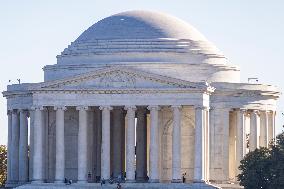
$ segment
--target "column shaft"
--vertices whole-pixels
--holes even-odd
[[[121,145],[122,149],[121,150],[121,163],[122,167],[123,179],[125,176],[126,168],[125,164],[126,164],[125,160],[126,162],[125,156],[126,158],[126,139],[125,135],[126,129],[126,122],[125,117],[126,119],[126,114],[127,113],[123,112],[121,123],[122,127],[121,132],[121,138],[122,136]]]
[[[6,184],[10,184],[11,183],[12,173],[12,150],[13,152],[12,147],[12,114],[11,110],[9,110],[7,111],[8,119],[8,139],[7,144],[8,148],[7,161],[7,180]]]
[[[205,136],[205,132],[204,134],[205,128],[205,120],[204,115],[205,117],[204,111],[204,107],[197,107],[195,111],[195,150],[194,169],[194,182],[205,182],[205,175],[204,170],[205,172],[205,149],[204,151],[205,145],[205,138],[202,136]]]
[[[33,158],[34,154],[33,156],[34,148],[34,112],[33,110],[29,110],[30,118],[30,136],[29,141],[30,139],[29,152],[29,181],[32,181],[33,179]]]
[[[97,108],[95,112],[96,122],[96,140],[95,138],[96,142],[96,181],[100,181],[99,180],[101,176],[101,153],[102,135],[102,118],[101,111],[98,109]]]
[[[12,159],[11,157],[12,168],[11,179],[13,183],[18,183],[19,177],[19,128],[19,115],[17,110],[14,110],[12,113]]]
[[[19,179],[20,183],[24,183],[28,182],[28,112],[24,110],[21,110],[20,113],[20,137],[19,141],[20,145],[19,152]]]
[[[157,106],[149,106],[148,108],[150,111],[150,155],[149,160],[150,158],[149,182],[159,182],[159,140],[158,117],[158,113],[159,107]]]
[[[260,114],[260,130],[259,145],[262,147],[268,147],[268,123],[269,125],[268,116],[268,112],[266,111],[262,111]]]
[[[271,142],[273,138],[274,139],[275,137],[275,132],[274,134],[275,130],[275,113],[276,112],[272,111],[268,114],[269,118],[268,116],[269,121],[268,130],[268,141]]]
[[[205,163],[204,170],[205,176],[203,177],[206,179],[204,180],[209,182],[210,175],[209,171],[210,165],[210,135],[209,130],[210,126],[209,117],[210,117],[209,112],[209,108],[205,108],[204,115],[204,131],[205,137],[204,135],[205,141],[204,147]]]
[[[64,182],[65,174],[65,152],[64,133],[64,111],[67,109],[64,107],[56,107],[54,108],[56,111],[56,153],[55,172],[55,182],[62,183]]]
[[[136,180],[140,182],[142,182],[146,181],[147,173],[147,118],[146,109],[144,108],[139,108],[137,112],[137,120],[136,135],[137,139],[136,154],[136,168],[137,176]]]
[[[252,113],[251,111],[250,122],[250,132],[249,143],[249,147],[250,151],[254,151],[255,149],[259,147],[259,139],[258,134],[259,122],[259,118],[258,111],[253,111]]]
[[[87,125],[87,113],[88,107],[78,107],[75,109],[79,110],[79,123],[78,142],[78,179],[77,183],[86,183],[87,181],[87,164],[88,160],[87,143],[87,136],[88,132]]]
[[[172,106],[173,114],[173,125],[172,152],[172,182],[181,182],[181,106]]]
[[[42,118],[43,120],[43,108],[36,107],[35,109],[34,107],[34,141],[33,168],[33,182],[36,183],[42,183],[44,178],[43,177],[43,168],[44,164],[43,159],[43,140],[44,142],[43,130],[44,128]]]
[[[236,173],[239,174],[240,172],[238,168],[240,164],[241,159],[242,160],[246,153],[246,133],[245,124],[246,120],[245,117],[246,111],[244,110],[238,110],[237,113],[237,120],[236,127],[237,125],[236,140]]]
[[[122,154],[122,136],[121,132],[122,128],[122,121],[123,112],[122,108],[117,108],[113,110],[113,145],[113,164],[112,162],[113,168],[113,177],[116,178],[119,176],[121,177],[122,175]]]
[[[131,106],[129,107],[125,107],[125,108],[127,111],[127,121],[128,125],[127,130],[127,138],[126,157],[126,178],[128,182],[133,182],[135,179],[135,110],[136,110],[135,106]]]
[[[100,107],[100,110],[102,110],[102,144],[101,149],[102,147],[101,158],[101,178],[102,180],[106,180],[110,178],[110,110],[112,110],[112,108],[108,106],[104,107]]]

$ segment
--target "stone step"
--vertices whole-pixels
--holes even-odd
[[[244,187],[237,184],[217,184],[215,185],[223,189],[244,189]]]
[[[214,185],[202,184],[203,183],[197,184],[193,184],[173,183],[122,183],[121,185],[121,189],[221,189],[220,187],[212,186]],[[60,184],[47,183],[43,184],[31,184],[23,185],[16,188],[19,189],[115,189],[117,188],[117,184],[105,184],[101,186],[101,184],[97,183],[78,184],[76,183],[70,185]]]

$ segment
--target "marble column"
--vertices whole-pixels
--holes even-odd
[[[138,182],[142,182],[146,181],[147,175],[147,115],[146,108],[139,108],[137,111],[137,118],[136,137],[137,138],[136,141],[137,144],[136,149],[136,172],[137,174],[136,179]]]
[[[126,158],[125,160],[126,154],[126,139],[125,135],[126,129],[126,111],[123,111],[121,123],[122,127],[121,132],[121,138],[122,136],[121,145],[122,149],[121,150],[121,163],[122,167],[123,179],[124,179],[126,175],[125,176],[126,168]]]
[[[29,148],[29,181],[32,181],[33,179],[33,160],[34,144],[34,111],[30,109],[29,111],[30,117],[30,135],[29,139],[30,143]]]
[[[18,183],[19,179],[19,131],[19,114],[17,110],[13,110],[12,113],[12,153],[11,162],[12,166],[11,179],[13,183]]]
[[[193,181],[196,183],[201,183],[205,182],[205,144],[204,144],[206,139],[204,138],[205,134],[205,111],[206,107],[196,107],[195,112],[195,145],[194,164],[194,176]]]
[[[48,111],[49,113],[48,107],[46,107],[42,109],[42,118],[43,132],[42,136],[43,136],[42,152],[43,154],[43,182],[46,182],[48,179],[48,170],[49,172],[48,166],[49,162],[48,153],[48,142],[49,144],[48,137]]]
[[[12,172],[12,161],[11,161],[13,156],[12,155],[12,111],[10,110],[7,111],[8,121],[8,138],[7,145],[8,149],[7,160],[7,178],[6,185],[7,185],[11,184]]]
[[[182,181],[181,176],[181,106],[172,106],[173,116],[173,126],[172,145],[172,182],[176,183]]]
[[[210,124],[209,117],[210,117],[209,113],[209,109],[210,108],[206,107],[204,113],[204,135],[205,140],[204,147],[204,153],[205,157],[203,158],[205,159],[204,172],[205,175],[204,176],[206,182],[209,182],[210,176],[209,168],[210,166],[210,136],[209,129]]]
[[[268,119],[269,123],[268,128],[268,141],[271,142],[275,137],[275,111],[270,111],[268,115]]]
[[[110,178],[110,112],[112,109],[112,107],[108,106],[102,106],[101,105],[100,110],[102,110],[102,137],[101,156],[101,178],[102,180],[106,180]]]
[[[41,183],[44,181],[44,177],[43,173],[44,169],[43,152],[43,145],[44,139],[43,132],[44,134],[43,128],[44,130],[43,118],[44,114],[43,116],[44,107],[34,107],[32,108],[34,111],[34,143],[33,162],[33,183]]]
[[[134,106],[128,106],[124,108],[127,110],[127,121],[128,125],[127,129],[127,133],[126,156],[126,178],[127,182],[134,182],[135,180],[135,113],[136,107]]]
[[[65,152],[64,127],[64,112],[66,109],[67,108],[63,106],[57,107],[59,106],[55,106],[54,109],[56,112],[56,152],[55,157],[56,155],[55,170],[55,182],[58,183],[62,183],[64,182],[65,174]]]
[[[255,149],[259,147],[259,138],[258,134],[259,132],[258,130],[260,121],[259,118],[259,112],[257,110],[253,110],[250,114],[250,130],[249,143],[249,147],[250,151],[254,151]]]
[[[149,182],[159,182],[159,133],[158,116],[159,106],[148,106],[148,110],[150,110],[150,155],[149,160],[150,158]]]
[[[20,110],[20,129],[19,148],[19,182],[22,184],[28,182],[28,111],[26,110]]]
[[[77,108],[75,109],[79,111],[79,123],[78,142],[78,179],[77,183],[86,183],[87,181],[87,166],[88,160],[87,141],[88,131],[87,127],[88,127],[87,113],[88,107],[84,106],[75,107]]]
[[[269,124],[268,117],[268,112],[266,111],[261,111],[260,114],[260,129],[259,146],[262,147],[268,147],[268,127],[269,129],[268,124]]]
[[[96,143],[96,181],[99,181],[99,179],[101,176],[101,152],[102,136],[101,137],[102,131],[102,115],[100,110],[99,109],[95,109],[95,117],[96,123],[95,127],[96,131],[96,139],[95,137]]]
[[[238,175],[240,172],[240,170],[238,168],[240,164],[240,162],[246,154],[246,117],[246,110],[242,109],[238,110],[237,111],[237,119],[236,128],[237,126],[236,135],[236,172]]]
[[[112,126],[113,128],[113,144],[112,142],[113,150],[113,164],[112,162],[113,168],[113,177],[116,178],[120,176],[121,178],[122,174],[122,151],[122,136],[121,132],[122,128],[122,123],[123,109],[119,107],[113,110],[113,122]]]

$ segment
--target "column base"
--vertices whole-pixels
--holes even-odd
[[[126,183],[135,183],[137,181],[133,179],[128,179],[130,180],[126,179]]]
[[[79,180],[75,183],[80,184],[86,184],[87,182],[87,180]]]
[[[55,180],[54,183],[57,184],[64,184],[64,180]]]
[[[19,181],[17,184],[21,185],[26,184],[29,182],[27,181]]]
[[[139,177],[141,178],[136,178],[136,182],[139,183],[143,183],[147,182],[147,178],[145,177]]]
[[[159,183],[159,179],[149,179],[149,181],[147,182],[152,183]]]
[[[203,180],[199,180],[195,179],[194,178],[193,183],[205,183],[207,182]]]
[[[18,185],[18,182],[13,181],[9,181],[5,183],[5,187],[10,188],[12,188]]]
[[[45,182],[42,180],[34,180],[30,183],[33,184],[41,184]]]
[[[182,179],[172,179],[171,183],[182,183]]]

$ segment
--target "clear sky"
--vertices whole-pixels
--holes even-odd
[[[119,12],[138,9],[163,11],[178,17],[188,22],[194,26],[220,49],[226,56],[232,64],[240,65],[242,81],[246,82],[248,77],[258,77],[261,83],[274,84],[284,90],[284,68],[283,64],[284,26],[284,1],[280,0],[267,1],[263,0],[194,0],[119,0],[50,0],[46,1],[32,0],[19,1],[13,0],[0,0],[0,90],[4,91],[9,80],[16,84],[16,79],[20,78],[22,82],[38,82],[43,81],[43,75],[42,66],[56,64],[56,56],[85,30],[100,19]],[[6,100],[0,96],[0,144],[6,144],[7,127]],[[277,133],[281,132],[284,121],[282,114],[284,109],[284,101],[282,97],[278,103],[277,126]]]

